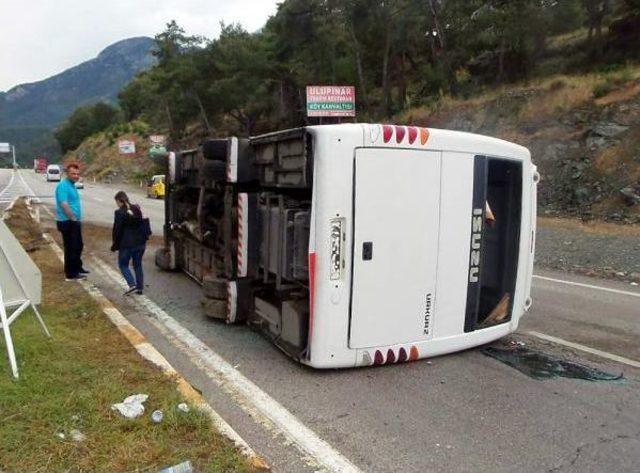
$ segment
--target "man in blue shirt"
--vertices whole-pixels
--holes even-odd
[[[62,233],[64,250],[64,268],[66,280],[71,281],[85,278],[88,272],[83,267],[81,257],[83,246],[81,223],[82,212],[80,196],[75,186],[80,177],[79,165],[72,163],[67,166],[66,171],[67,176],[55,188],[56,210],[56,219],[57,229]]]

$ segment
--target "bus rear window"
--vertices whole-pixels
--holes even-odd
[[[520,235],[522,199],[522,164],[518,161],[480,156],[475,156],[474,188],[474,212],[479,215],[472,216],[472,237],[470,251],[470,266],[465,324],[465,332],[506,322],[511,319],[517,272]]]

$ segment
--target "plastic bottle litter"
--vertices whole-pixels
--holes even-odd
[[[69,434],[72,439],[73,440],[77,442],[82,442],[86,440],[86,435],[76,429],[74,429],[69,432]]]
[[[181,403],[177,405],[177,409],[182,412],[189,412],[189,406],[185,403]]]
[[[148,398],[148,394],[138,394],[132,395],[124,399],[122,403],[117,403],[112,405],[111,409],[118,412],[125,417],[131,419],[138,417],[144,413],[144,408],[143,404]]]
[[[151,415],[151,420],[155,423],[160,423],[163,419],[163,412],[160,410],[155,410]]]

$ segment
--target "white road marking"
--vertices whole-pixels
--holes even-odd
[[[35,199],[35,194],[28,184],[25,182],[21,172],[17,170],[11,172],[11,177],[8,184],[0,192],[0,204],[5,204],[13,202],[17,197],[28,196]]]
[[[29,190],[30,194],[35,195],[35,192],[33,192],[32,188],[27,184],[21,172],[20,171],[16,171],[18,172],[18,175],[23,185]]]
[[[243,375],[209,347],[185,328],[147,297],[134,295],[133,299],[155,316],[150,321],[181,350],[187,354],[196,364],[204,369],[207,375],[228,392],[237,400],[241,408],[251,416],[258,419],[266,418],[273,427],[293,443],[304,454],[310,457],[327,471],[334,472],[360,472],[360,470],[345,457],[306,426],[283,406]],[[126,285],[119,273],[99,258],[93,257],[95,264],[117,284],[126,290]]]
[[[15,171],[13,171],[12,173],[11,171],[11,176],[9,182],[0,192],[0,197],[3,197],[7,190],[9,189],[13,182],[15,177]]]
[[[591,289],[599,290],[607,292],[640,298],[640,293],[636,292],[626,291],[616,289],[593,285],[587,284],[564,280],[552,278],[536,275],[532,276],[534,278],[554,282],[569,285]]]
[[[524,333],[540,339],[565,346],[588,353],[599,356],[606,359],[638,368],[640,368],[640,361],[630,359],[617,355],[576,343],[534,331],[529,331]]]

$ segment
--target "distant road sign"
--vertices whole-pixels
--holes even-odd
[[[9,143],[0,143],[0,153],[7,153],[11,152],[11,148]]]
[[[149,139],[152,145],[165,145],[166,139],[165,135],[150,135]]]
[[[312,117],[355,117],[355,86],[321,86],[315,85],[313,86],[307,86],[306,90],[307,100],[307,116]]]
[[[136,150],[135,149],[135,143],[134,141],[126,140],[119,140],[118,143],[119,153],[122,154],[135,154]]]

